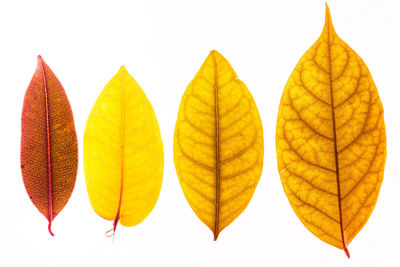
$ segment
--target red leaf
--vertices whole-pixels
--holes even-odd
[[[25,95],[22,114],[21,153],[21,167],[23,180],[28,194],[33,203],[37,208],[49,221],[48,231],[53,235],[51,229],[52,221],[67,203],[72,193],[76,179],[78,160],[78,147],[72,111],[68,99],[60,82],[40,56],[38,56],[38,62],[36,70]]]

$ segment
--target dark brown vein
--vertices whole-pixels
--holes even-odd
[[[213,172],[215,172],[217,171],[213,168],[203,163],[198,161],[191,157],[182,150],[182,149],[181,147],[181,152],[184,157],[189,160],[193,163],[203,168]]]
[[[311,161],[304,158],[293,146],[289,140],[286,135],[286,131],[283,131],[283,137],[286,141],[289,146],[290,150],[294,152],[299,159],[308,164],[315,167],[331,172],[335,173],[335,170],[333,170],[329,168],[316,163],[311,162]]]
[[[189,188],[203,198],[211,203],[216,206],[218,206],[216,202],[215,201],[211,199],[206,195],[202,192],[193,186],[187,181],[181,177],[181,181],[185,184],[186,184],[188,188]]]
[[[189,124],[189,126],[190,126],[196,130],[200,133],[203,134],[203,135],[208,137],[214,139],[214,137],[206,132],[204,131],[199,127],[189,120],[186,114],[186,109],[184,113],[185,115],[185,122]]]
[[[250,145],[247,146],[240,151],[234,155],[226,159],[221,161],[220,164],[221,165],[225,164],[235,159],[240,157],[245,153],[251,148],[253,147],[257,138],[257,133],[255,130],[253,139],[250,144]]]
[[[304,182],[310,186],[314,189],[318,190],[325,193],[336,197],[338,195],[336,194],[319,187],[310,181],[303,177],[293,172],[287,167],[285,170],[285,172],[288,172],[291,176],[300,180],[303,182]]]
[[[218,68],[215,56],[215,52],[212,52],[214,67],[214,87],[215,109],[215,136],[216,160],[215,164],[216,174],[216,193],[215,191],[216,197],[215,217],[214,234],[214,240],[218,239],[219,231],[219,223],[220,217],[219,219],[220,213],[219,215],[220,203],[220,165],[219,144],[220,140],[219,139],[219,112],[218,89]]]
[[[289,185],[288,183],[287,186],[287,187],[292,195],[300,202],[303,203],[296,206],[303,205],[304,205],[311,208],[328,218],[334,222],[338,224],[342,223],[340,222],[336,219],[331,216],[326,212],[321,209],[316,207],[316,205],[313,205],[307,202],[296,194],[291,188]]]
[[[296,109],[293,103],[293,101],[289,94],[288,98],[289,96],[290,105],[298,117],[298,120],[304,124],[305,126],[317,135],[328,140],[333,141],[333,139],[332,138],[325,135],[321,133],[315,129],[302,117],[300,112]]]
[[[245,173],[246,173],[252,169],[258,164],[258,160],[257,159],[251,166],[241,171],[239,171],[235,173],[223,176],[220,177],[220,180],[223,181],[231,179],[241,175]],[[257,151],[257,156],[256,158],[258,159],[258,154],[259,154]]]
[[[347,256],[350,257],[349,254],[344,236],[343,221],[342,208],[341,203],[341,199],[340,176],[339,167],[338,150],[337,145],[336,126],[335,109],[333,89],[332,72],[332,66],[331,47],[331,43],[330,36],[331,38],[330,27],[330,16],[328,16],[329,24],[327,21],[328,41],[327,39],[328,45],[328,51],[329,73],[330,92],[331,98],[331,109],[333,129],[334,149],[335,156],[336,174],[337,185],[338,197],[339,217],[340,223],[340,228],[343,248]]]
[[[222,206],[232,201],[241,195],[246,191],[255,187],[255,185],[251,185],[249,186],[248,186],[242,189],[237,193],[232,196],[228,199],[225,199],[227,200],[221,202],[220,205],[221,206]]]
[[[199,176],[193,172],[185,170],[180,170],[183,172],[194,178],[194,180],[197,180],[202,183],[212,188],[216,187],[215,186],[215,184],[213,184],[203,179]]]
[[[375,149],[374,154],[371,160],[367,170],[361,177],[353,187],[343,196],[341,200],[343,201],[346,197],[350,195],[353,190],[358,187],[366,176],[371,173],[370,171],[373,164],[373,163],[378,155],[378,150],[379,144],[378,144]],[[380,168],[379,169],[380,171]]]

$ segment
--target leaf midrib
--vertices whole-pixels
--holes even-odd
[[[124,71],[125,70],[121,69],[121,123],[120,130],[121,138],[120,136],[121,142],[121,171],[120,188],[119,199],[116,217],[115,216],[113,227],[113,232],[115,235],[115,232],[118,222],[120,218],[120,214],[122,202],[123,189],[124,177],[124,167],[125,145],[125,97],[124,76]]]
[[[219,223],[220,217],[219,219],[220,197],[220,166],[219,143],[219,112],[218,89],[218,69],[214,50],[212,53],[214,69],[214,87],[215,109],[215,137],[216,161],[215,165],[216,173],[216,190],[215,192],[216,196],[215,215],[214,236],[214,240],[217,240],[219,233]]]
[[[347,256],[349,257],[349,253],[346,244],[344,236],[343,221],[342,211],[341,198],[340,178],[339,163],[338,154],[337,141],[336,128],[335,109],[333,89],[332,70],[331,44],[331,32],[330,28],[332,23],[329,14],[327,18],[328,48],[329,73],[329,82],[331,101],[331,106],[333,137],[334,148],[336,175],[338,204],[339,212],[339,217],[341,236],[343,248]]]
[[[46,77],[46,73],[44,67],[42,58],[39,55],[39,61],[40,65],[41,73],[43,77],[44,92],[45,104],[46,128],[46,132],[47,158],[48,184],[48,222],[49,220],[48,228],[49,232],[53,237],[54,235],[51,229],[53,218],[53,204],[52,183],[52,179],[51,156],[51,150],[50,129],[49,102],[47,82]]]

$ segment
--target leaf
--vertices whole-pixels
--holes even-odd
[[[261,121],[254,100],[244,83],[238,79],[236,74],[227,60],[216,51],[211,51],[197,74],[184,93],[181,103],[175,129],[174,142],[174,157],[175,165],[181,186],[187,200],[195,213],[214,233],[214,240],[216,240],[220,232],[242,213],[248,204],[254,192],[262,172],[263,160],[263,134]]]
[[[133,226],[138,224],[146,218],[156,204],[160,191],[162,182],[164,159],[163,148],[159,126],[151,104],[143,91],[123,65],[118,73],[114,76],[102,91],[94,105],[87,122],[84,137],[84,168],[87,188],[91,204],[96,213],[105,219],[114,221],[113,235],[119,220],[123,226]]]
[[[42,58],[38,56],[37,68],[25,95],[22,114],[21,151],[21,167],[24,184],[30,199],[37,208],[49,221],[48,229],[51,235],[54,235],[51,229],[52,221],[66,205],[73,191],[76,179],[78,162],[78,147],[72,111],[68,99],[60,82]]]
[[[277,123],[276,142],[278,166],[284,190],[295,212],[305,226],[320,239],[336,247],[344,250],[349,258],[347,246],[366,223],[376,203],[383,176],[386,154],[386,139],[382,105],[375,85],[365,63],[349,46],[338,37],[333,27],[328,6],[326,6],[325,26],[320,37],[298,62],[285,87],[281,101]]]

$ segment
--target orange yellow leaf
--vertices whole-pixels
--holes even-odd
[[[21,167],[23,179],[28,195],[33,203],[49,222],[48,229],[51,235],[53,235],[51,228],[52,222],[69,200],[75,185],[78,163],[78,147],[72,111],[68,99],[60,82],[49,67],[39,55],[37,68],[25,95],[22,114],[21,155]]]
[[[386,139],[382,105],[373,80],[363,60],[343,41],[337,35],[333,27],[328,7],[326,7],[325,26],[319,38],[298,62],[285,87],[281,101],[277,123],[276,140],[278,167],[285,192],[295,212],[305,226],[315,235],[322,240],[345,251],[349,257],[347,246],[365,224],[373,210],[377,200],[383,176],[386,154]]]
[[[181,103],[175,129],[174,142],[174,160],[176,169],[181,186],[187,200],[195,213],[213,232],[215,241],[220,232],[234,220],[246,207],[251,199],[261,175],[263,163],[263,132],[260,117],[253,98],[244,83],[238,79],[236,74],[229,63],[222,55],[215,51],[211,51],[195,77],[185,91]]]
[[[98,215],[108,220],[114,220],[113,234],[119,221],[123,226],[133,226],[138,224],[146,218],[156,204],[160,191],[162,182],[164,161],[163,147],[158,122],[152,107],[144,92],[123,65],[118,73],[110,80],[99,96],[94,105],[87,122],[84,135],[84,168],[87,188],[92,207]]]

